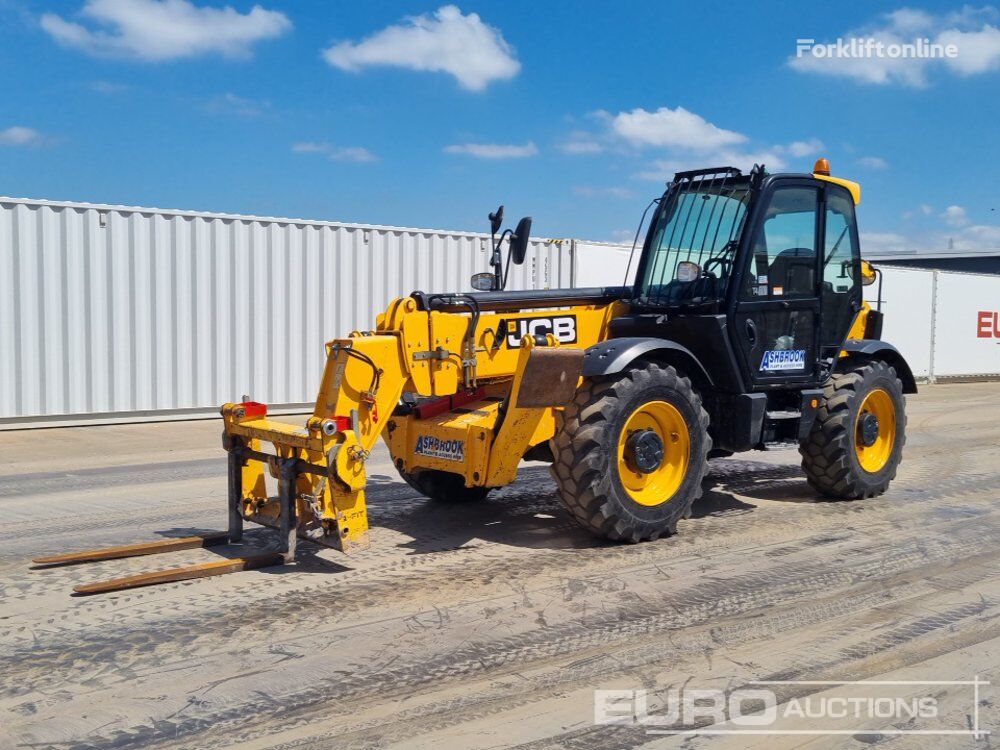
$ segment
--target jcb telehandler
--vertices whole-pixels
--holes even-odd
[[[382,436],[403,479],[417,491],[436,500],[476,501],[515,479],[521,459],[550,460],[558,494],[573,518],[597,535],[634,543],[672,534],[699,496],[709,456],[798,443],[808,483],[825,496],[852,500],[882,494],[896,474],[905,438],[904,394],[917,391],[910,367],[895,347],[880,340],[882,314],[862,301],[862,285],[874,281],[879,272],[861,259],[855,213],[861,186],[830,175],[828,161],[820,158],[811,174],[769,174],[760,166],[745,174],[731,167],[678,172],[656,202],[632,286],[505,292],[501,246],[508,240],[508,264],[523,262],[531,219],[494,241],[493,272],[473,277],[474,293],[414,294],[393,300],[371,329],[326,343],[327,363],[313,413],[302,428],[268,418],[266,405],[248,400],[223,405],[224,445],[229,454],[229,529],[226,533],[41,558],[41,565],[114,558],[240,540],[245,519],[281,529],[281,551],[80,586],[78,592],[92,593],[291,561],[298,536],[349,552],[367,546],[366,461]],[[492,214],[494,236],[503,216]]]

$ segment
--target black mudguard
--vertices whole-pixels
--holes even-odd
[[[844,369],[845,364],[857,359],[874,360],[882,360],[894,368],[903,385],[903,392],[909,394],[917,392],[916,382],[910,367],[900,352],[892,345],[881,340],[869,339],[848,339],[842,348],[849,356],[838,361],[837,366],[838,371]]]
[[[582,376],[590,377],[615,374],[622,371],[638,358],[645,357],[653,359],[662,358],[678,363],[687,375],[709,386],[713,386],[713,380],[702,364],[689,349],[668,339],[652,337],[624,337],[611,339],[594,345],[586,350],[583,363]]]

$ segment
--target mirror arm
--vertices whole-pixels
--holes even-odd
[[[503,264],[501,248],[502,243],[505,237],[513,234],[512,230],[508,228],[501,233],[499,240],[493,237],[494,242],[493,253],[490,263],[493,268],[496,281],[496,289],[503,290],[506,279],[503,270]],[[508,269],[509,265],[510,254],[508,254]]]
[[[495,230],[491,223],[491,237],[492,251],[490,264],[493,269],[495,281],[495,285],[499,285],[501,280],[497,272],[498,266],[498,246],[496,241]]]

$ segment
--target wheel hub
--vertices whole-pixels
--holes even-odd
[[[656,432],[650,429],[642,429],[632,432],[626,443],[626,448],[634,465],[641,473],[648,474],[654,472],[659,468],[663,461],[665,453],[663,440]]]
[[[859,417],[858,424],[858,436],[860,443],[866,447],[874,445],[879,436],[879,421],[875,414],[870,412],[866,412]]]

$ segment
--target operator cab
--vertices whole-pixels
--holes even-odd
[[[724,390],[736,391],[810,387],[822,383],[830,373],[862,301],[861,261],[855,211],[861,188],[855,183],[829,176],[829,164],[821,158],[813,174],[767,174],[761,165],[746,175],[732,166],[677,173],[660,200],[647,234],[630,303],[631,314],[613,324],[614,336],[654,335],[674,340],[691,350],[700,360],[711,362]]]

